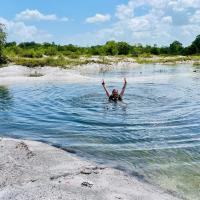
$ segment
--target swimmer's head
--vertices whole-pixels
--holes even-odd
[[[114,89],[113,88],[112,94],[114,97],[118,96],[118,90]]]

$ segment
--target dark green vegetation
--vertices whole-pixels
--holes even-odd
[[[66,45],[58,45],[54,43],[44,43],[42,44],[34,42],[26,42],[18,44],[15,42],[10,42],[6,43],[6,34],[4,30],[4,26],[0,24],[0,63],[12,62],[16,64],[23,65],[31,67],[48,65],[49,66],[59,66],[63,67],[75,65],[86,64],[92,62],[100,63],[109,64],[109,60],[106,59],[105,56],[117,56],[122,58],[133,57],[137,63],[156,63],[160,62],[163,63],[191,61],[195,57],[194,61],[199,62],[200,58],[200,38],[199,34],[189,47],[184,47],[179,41],[175,41],[168,46],[164,47],[153,46],[147,45],[145,46],[141,44],[131,45],[125,42],[121,42],[109,41],[103,45],[99,45],[88,47],[81,47],[70,44]],[[91,56],[99,56],[100,59],[91,59],[90,60]],[[158,56],[156,59],[152,58],[153,55]]]
[[[152,46],[148,45],[144,46],[140,44],[135,45],[131,45],[125,42],[121,42],[109,41],[104,45],[100,45],[88,47],[83,47],[75,46],[71,44],[67,45],[57,45],[54,43],[45,43],[41,44],[33,42],[28,42],[17,44],[14,42],[6,43],[5,47],[5,51],[6,55],[11,56],[17,56],[27,58],[41,58],[44,56],[62,56],[60,55],[66,56],[72,59],[75,59],[82,55],[86,55],[90,56],[95,55],[107,56],[124,55],[136,56],[143,55],[147,56],[154,55],[187,55],[200,54],[200,36],[199,34],[189,47],[184,47],[179,41],[175,41],[167,47],[157,47],[156,45]]]
[[[6,34],[4,30],[4,27],[1,23],[0,25],[0,64],[3,64],[7,62],[6,55],[5,57],[3,50],[4,52],[4,47],[6,43]]]

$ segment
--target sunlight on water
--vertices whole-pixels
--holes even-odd
[[[9,87],[3,86],[0,87],[0,132],[5,136],[16,137],[39,140],[58,145],[75,149],[78,154],[90,159],[105,163],[126,170],[132,174],[159,186],[167,190],[173,191],[190,199],[197,200],[200,195],[200,167],[199,169],[200,160],[200,72],[194,73],[191,67],[186,65],[178,66],[172,66],[146,65],[135,68],[133,67],[118,67],[105,70],[98,68],[95,70],[88,68],[81,69],[78,77],[85,76],[90,77],[92,81],[81,83],[78,80],[72,84],[66,83],[42,83],[11,85]],[[124,76],[127,76],[128,85],[123,102],[117,103],[109,103],[99,82],[104,78],[110,90],[114,87],[121,89]]]

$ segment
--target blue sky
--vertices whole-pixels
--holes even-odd
[[[177,39],[185,45],[189,45],[200,32],[200,0],[112,0],[75,0],[71,1],[63,0],[19,0],[0,0],[0,23],[5,24],[8,35],[8,40],[20,42],[26,41],[47,42],[54,42],[62,44],[66,44],[70,43],[84,46],[102,44],[109,40],[126,41],[132,44],[136,43],[166,45]]]

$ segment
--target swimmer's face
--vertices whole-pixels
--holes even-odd
[[[115,98],[116,97],[118,96],[118,90],[114,89],[112,92],[112,94]]]

